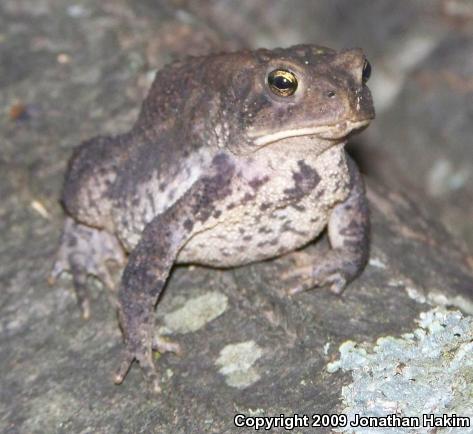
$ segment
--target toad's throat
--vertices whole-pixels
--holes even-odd
[[[341,122],[336,124],[329,125],[299,128],[299,129],[284,130],[273,133],[262,132],[249,133],[250,138],[254,139],[254,143],[258,146],[263,146],[281,140],[294,137],[307,136],[317,136],[321,138],[330,140],[341,139],[347,136],[350,132],[364,128],[370,123],[371,119],[366,119],[362,120]]]

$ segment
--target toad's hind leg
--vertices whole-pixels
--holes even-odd
[[[50,276],[51,281],[55,281],[64,271],[72,274],[74,287],[83,318],[87,319],[90,315],[90,299],[87,284],[88,274],[97,277],[109,290],[115,290],[115,285],[107,267],[107,261],[112,261],[121,266],[125,266],[126,258],[123,248],[115,236],[104,230],[89,227],[75,222],[72,218],[68,217],[65,222],[57,257]]]

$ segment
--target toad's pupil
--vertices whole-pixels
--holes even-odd
[[[277,76],[276,78],[275,76],[274,82],[273,84],[277,87],[281,89],[289,89],[292,85],[292,83],[286,78],[281,76]]]

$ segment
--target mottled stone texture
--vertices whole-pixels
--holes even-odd
[[[395,336],[414,329],[419,312],[430,309],[427,303],[453,305],[472,314],[473,219],[472,80],[473,15],[466,0],[400,2],[393,0],[262,1],[109,0],[105,2],[52,0],[2,0],[0,7],[0,177],[0,431],[6,433],[235,432],[231,421],[235,412],[268,414],[337,411],[343,385],[350,382],[349,374],[327,374],[326,364],[337,357],[337,346],[345,340],[372,341],[383,335]],[[367,52],[374,69],[371,83],[379,119],[349,148],[368,176],[368,195],[373,216],[371,261],[363,275],[340,298],[322,289],[286,298],[280,276],[294,260],[288,258],[228,271],[183,267],[175,269],[158,311],[158,324],[166,328],[165,314],[177,311],[207,293],[221,293],[211,300],[225,300],[225,307],[210,305],[212,314],[193,309],[210,320],[198,330],[181,334],[168,330],[187,352],[181,357],[166,355],[160,358],[164,394],[151,400],[145,397],[141,373],[135,368],[122,386],[113,386],[110,374],[121,345],[114,312],[105,293],[93,284],[94,301],[90,322],[81,321],[69,280],[51,289],[46,281],[64,217],[57,201],[67,160],[77,142],[99,133],[108,134],[126,131],[134,120],[155,69],[179,56],[240,47],[288,45],[301,42],[315,42],[339,48],[359,45]],[[240,360],[225,366],[232,354],[240,354]]]

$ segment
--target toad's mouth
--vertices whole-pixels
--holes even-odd
[[[254,139],[254,143],[258,146],[263,146],[281,140],[295,137],[306,136],[315,136],[322,139],[329,140],[338,140],[346,138],[349,133],[361,130],[368,126],[372,119],[367,119],[352,121],[345,121],[335,124],[329,125],[299,128],[299,129],[284,130],[273,133],[259,133],[249,134],[250,138]]]

